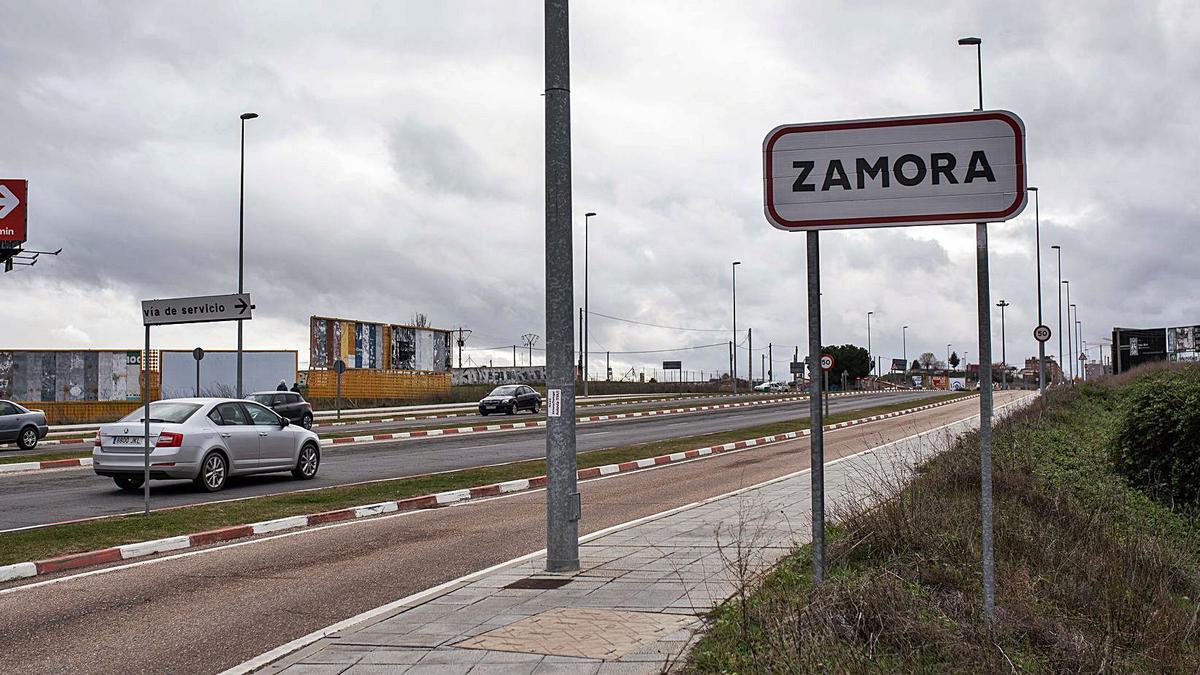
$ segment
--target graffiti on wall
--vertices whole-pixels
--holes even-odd
[[[451,369],[451,385],[486,384],[498,385],[502,384],[519,383],[529,384],[545,382],[545,370],[544,366],[524,367],[492,367],[458,368]]]

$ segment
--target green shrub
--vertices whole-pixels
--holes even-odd
[[[1151,497],[1176,509],[1193,509],[1200,505],[1200,367],[1186,366],[1153,373],[1134,382],[1127,386],[1113,456],[1115,468],[1133,485]]]

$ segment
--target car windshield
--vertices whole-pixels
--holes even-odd
[[[201,404],[170,401],[160,401],[150,403],[150,422],[169,423],[184,423],[197,410],[201,407]],[[123,422],[142,422],[144,418],[144,407],[140,407],[119,421]]]
[[[494,389],[489,395],[492,396],[509,396],[513,395],[517,392],[518,386],[514,385],[510,385],[506,386],[501,386]]]
[[[265,393],[258,393],[247,396],[247,399],[267,406],[271,405],[273,394]]]

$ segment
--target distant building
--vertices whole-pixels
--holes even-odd
[[[1034,356],[1026,359],[1024,367],[1020,371],[1019,376],[1025,382],[1032,385],[1037,385],[1039,380],[1038,375],[1038,357]],[[1062,371],[1059,365],[1054,358],[1050,356],[1046,356],[1046,370],[1047,384],[1051,384],[1063,381]]]

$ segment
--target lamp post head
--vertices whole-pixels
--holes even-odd
[[[585,212],[585,217],[592,217],[598,215],[594,212],[587,212],[586,214]]]
[[[1061,250],[1061,246],[1059,245],[1052,245],[1051,248],[1054,249]]]
[[[741,263],[741,261],[733,261],[732,264],[734,266],[740,265]]]
[[[1038,187],[1033,186],[1029,186],[1025,189],[1030,192],[1036,192],[1038,191]]]
[[[248,112],[240,115],[240,120],[248,120],[257,118],[260,116],[256,113]]]
[[[962,46],[977,46],[981,44],[982,40],[978,37],[963,37],[958,40],[958,44]]]

